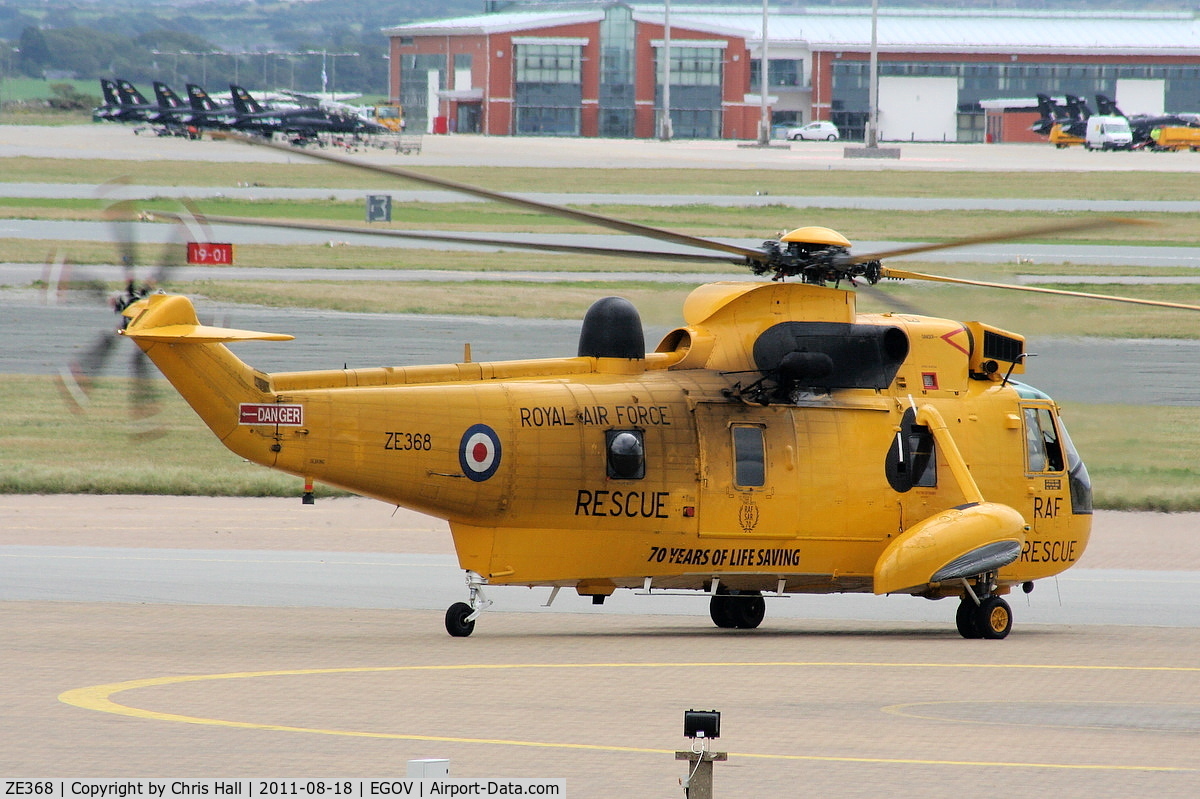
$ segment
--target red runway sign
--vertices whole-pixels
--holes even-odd
[[[234,258],[234,245],[230,243],[213,243],[187,242],[187,263],[199,265],[232,265]]]

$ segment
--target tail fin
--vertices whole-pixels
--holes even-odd
[[[216,104],[202,87],[198,85],[189,83],[186,87],[190,105],[194,110],[201,111],[211,111],[217,108]]]
[[[230,84],[231,97],[235,108],[239,113],[248,114],[256,114],[265,112],[264,107],[255,100],[244,87]]]
[[[171,87],[164,83],[159,81],[153,83],[156,99],[160,107],[164,109],[177,109],[185,107],[182,100],[175,94]]]
[[[259,463],[270,465],[276,460],[267,440],[253,435],[240,422],[240,405],[250,403],[274,403],[269,376],[254,369],[235,356],[222,342],[254,340],[289,340],[292,336],[201,325],[192,304],[185,296],[155,294],[132,305],[124,312],[131,319],[122,333],[133,339],[223,443],[237,454]]]
[[[117,83],[118,91],[122,102],[129,105],[150,105],[142,94],[134,86],[129,80],[118,79]]]
[[[1092,111],[1084,99],[1077,96],[1068,94],[1066,98],[1067,109],[1075,121],[1085,121],[1092,116]]]
[[[1058,121],[1056,112],[1057,110],[1057,104],[1055,100],[1048,95],[1037,93],[1038,109],[1040,116],[1038,120],[1031,126],[1031,130],[1040,134],[1048,134],[1053,127]]]
[[[1097,94],[1095,97],[1097,104],[1098,114],[1105,115],[1119,116],[1124,117],[1125,115],[1119,108],[1115,101],[1102,94]]]
[[[106,105],[116,107],[120,105],[121,101],[118,95],[117,86],[114,81],[107,79],[100,79],[103,97]]]

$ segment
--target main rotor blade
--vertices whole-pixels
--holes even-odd
[[[365,235],[424,241],[451,243],[587,255],[639,258],[690,262],[705,261],[729,264],[742,264],[741,260],[730,257],[700,253],[692,254],[573,245],[531,242],[517,242],[496,238],[430,233],[389,229],[375,229],[331,224],[210,215],[206,214],[204,218],[209,223],[329,232],[351,235]],[[182,215],[170,212],[154,212],[154,216],[179,221]]]
[[[729,253],[751,260],[765,263],[768,259],[764,252],[627,221],[595,213],[527,199],[445,179],[438,178],[402,168],[374,164],[335,153],[300,149],[287,144],[235,134],[223,135],[233,140],[339,164],[377,174],[384,174],[489,200],[592,224],[626,233],[678,244]]]
[[[1200,311],[1200,306],[1185,304],[1065,290],[956,278],[882,267],[882,276],[886,278],[923,280],[928,281],[1048,294],[1079,298],[1194,311]]]
[[[1004,233],[994,234],[986,234],[937,243],[915,245],[864,255],[850,257],[850,263],[859,263],[952,248],[1027,238],[1033,238],[1067,232],[1088,230],[1117,225],[1141,225],[1154,224],[1143,220],[1115,217],[1096,217],[1029,227]]]

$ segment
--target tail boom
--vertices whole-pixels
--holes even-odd
[[[277,459],[270,440],[253,433],[250,427],[239,424],[241,406],[247,404],[269,404],[277,401],[267,376],[243,362],[225,346],[226,342],[254,340],[290,340],[293,336],[200,325],[193,305],[185,296],[157,294],[133,304],[126,312],[132,318],[122,333],[135,341],[193,409],[227,447],[244,458],[272,467]]]

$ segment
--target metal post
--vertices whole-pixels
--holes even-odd
[[[871,35],[868,124],[866,146],[872,148],[877,148],[878,106],[878,67],[877,32],[878,0],[872,0]]]
[[[768,0],[763,0],[762,25],[762,35],[760,55],[760,89],[761,111],[759,126],[758,144],[764,146],[768,145],[770,140],[770,120],[768,100],[769,82],[768,12]]]
[[[671,30],[670,13],[670,0],[666,0],[664,14],[664,44],[662,54],[664,63],[663,104],[662,119],[660,125],[660,138],[664,141],[671,141],[673,134],[670,111],[671,107],[670,93],[671,77],[671,45],[670,34]]]
[[[688,760],[689,779],[687,785],[687,799],[713,799],[713,761],[726,761],[728,757],[727,752],[697,752],[690,750],[675,752],[676,760]]]

